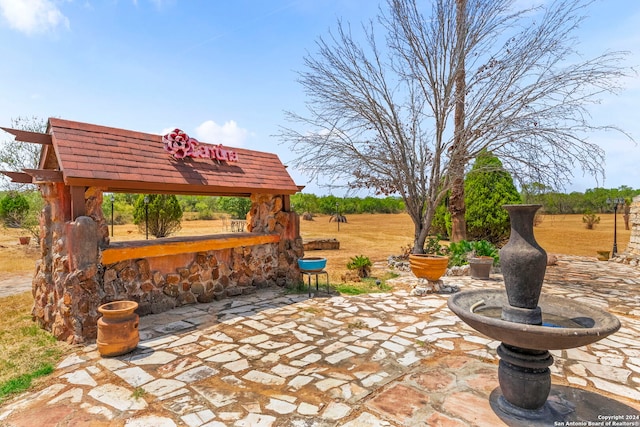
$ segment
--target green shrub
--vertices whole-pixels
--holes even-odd
[[[237,219],[245,219],[247,215],[251,208],[251,201],[249,198],[237,197],[222,197],[219,201],[219,205],[221,210],[231,215],[232,218]]]
[[[135,200],[131,200],[132,195],[124,193],[114,194],[113,211],[113,223],[116,225],[128,224],[134,222],[134,218],[133,213]],[[111,201],[111,194],[103,194],[102,211],[105,219],[110,225],[111,221],[112,210]]]
[[[18,228],[22,227],[22,224],[27,216],[30,207],[27,198],[15,191],[9,191],[0,201],[0,216],[5,226],[12,228]]]
[[[371,270],[372,264],[371,260],[367,257],[363,255],[361,255],[354,257],[350,258],[350,262],[346,265],[349,270],[356,270],[359,277],[364,278],[369,277]]]
[[[587,210],[583,216],[582,221],[587,229],[594,229],[595,225],[599,223],[600,221],[600,217],[593,213],[589,210]]]
[[[468,264],[468,259],[472,257],[488,256],[494,258],[494,265],[499,264],[499,250],[491,243],[485,240],[475,241],[471,241],[462,240],[462,241],[449,243],[449,266],[460,266]]]
[[[442,236],[444,240],[448,240],[448,236],[450,235],[452,226],[451,215],[446,205],[446,200],[442,200],[440,204],[436,208],[432,222],[430,232],[434,234]]]
[[[138,227],[141,233],[146,233],[146,210],[148,207],[148,230],[150,234],[158,238],[165,237],[177,231],[181,228],[181,221],[183,213],[182,209],[175,195],[140,195],[135,203],[134,210],[134,222]],[[148,197],[148,204],[145,203],[145,197]]]
[[[508,213],[502,206],[506,204],[517,204],[521,202],[521,198],[510,174],[503,168],[502,163],[497,157],[487,151],[477,157],[472,168],[465,178],[465,193],[467,236],[468,240],[486,240],[495,244],[505,241],[509,237],[510,225]]]
[[[462,240],[458,242],[453,242],[449,244],[449,266],[460,266],[468,264],[468,255],[473,249],[470,242],[466,240]]]

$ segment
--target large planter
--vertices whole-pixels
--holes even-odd
[[[500,258],[507,296],[510,307],[503,307],[502,319],[520,323],[535,324],[542,324],[541,312],[538,304],[547,264],[547,254],[538,244],[534,238],[533,227],[535,213],[542,205],[504,205],[510,216],[511,228],[509,241],[500,251]]]
[[[437,281],[446,273],[448,265],[449,259],[448,257],[428,254],[410,254],[409,258],[410,262],[410,267],[415,276],[419,278],[423,278],[429,281]]]
[[[493,257],[487,256],[481,256],[469,258],[470,276],[475,279],[487,280],[490,278],[490,274],[494,261]]]
[[[116,301],[99,306],[98,311],[103,315],[97,322],[98,329],[97,334],[97,346],[100,354],[107,357],[125,354],[135,349],[139,341],[139,317],[134,311],[138,308],[138,303],[134,301]]]

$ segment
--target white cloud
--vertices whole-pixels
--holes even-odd
[[[43,33],[60,27],[69,28],[69,20],[60,10],[52,0],[0,0],[0,9],[5,20],[10,27],[27,34]]]
[[[209,120],[204,122],[196,128],[196,138],[204,143],[215,144],[220,144],[232,147],[239,147],[243,146],[245,141],[250,134],[248,130],[238,127],[237,123],[232,120],[225,122],[222,126],[211,120]]]

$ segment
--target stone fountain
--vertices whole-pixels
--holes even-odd
[[[500,357],[498,376],[500,390],[491,397],[492,408],[503,420],[530,425],[540,423],[551,424],[574,410],[575,404],[557,399],[551,404],[548,399],[551,388],[551,375],[549,367],[554,363],[549,350],[568,349],[593,343],[617,331],[621,325],[616,317],[597,308],[586,306],[580,302],[558,297],[540,296],[546,268],[547,253],[536,243],[533,232],[533,219],[540,205],[504,205],[511,218],[511,233],[509,241],[500,251],[501,266],[506,290],[474,290],[461,292],[449,298],[448,307],[466,323],[478,331],[502,343],[496,351]]]

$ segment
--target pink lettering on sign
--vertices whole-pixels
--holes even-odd
[[[217,145],[202,144],[197,139],[189,137],[186,133],[179,129],[175,129],[162,137],[165,150],[177,159],[184,159],[185,157],[200,158],[207,158],[221,161],[238,162],[238,157],[237,152],[224,148],[221,144]]]

